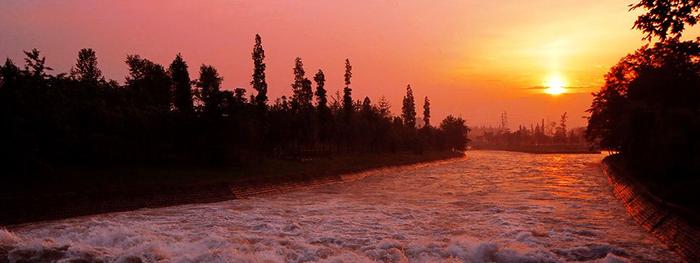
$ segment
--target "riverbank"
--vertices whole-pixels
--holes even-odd
[[[147,207],[159,207],[183,204],[214,202],[234,199],[258,191],[273,191],[337,180],[340,174],[360,172],[370,169],[413,164],[460,157],[464,153],[446,152],[428,152],[421,154],[404,153],[386,154],[353,154],[313,160],[297,161],[270,159],[243,166],[204,168],[182,166],[117,168],[108,170],[86,169],[67,171],[56,171],[57,176],[50,182],[36,182],[36,185],[26,185],[15,187],[3,193],[0,197],[0,226],[36,221],[57,219],[101,213],[132,210]]]
[[[629,173],[620,157],[614,155],[604,158],[603,163],[603,169],[607,175],[612,186],[614,194],[625,206],[628,212],[640,225],[663,241],[685,258],[689,262],[700,262],[700,217],[697,211],[669,201],[659,196],[657,192],[651,191],[649,185],[638,180]]]
[[[574,145],[529,145],[525,146],[515,145],[479,145],[477,144],[473,146],[473,149],[480,150],[494,150],[505,151],[520,152],[538,154],[599,154],[602,152],[600,150],[594,149],[588,146]]]
[[[17,261],[61,261],[148,262],[156,260],[163,262],[252,262],[256,261],[283,262],[628,262],[681,262],[680,257],[629,218],[625,210],[610,193],[610,188],[600,168],[601,155],[542,156],[500,151],[472,151],[464,158],[376,170],[341,176],[343,182],[316,187],[307,187],[287,193],[222,202],[139,210],[123,213],[113,213],[10,227],[4,232],[0,229],[0,239],[4,238],[7,258]],[[0,263],[4,257],[0,247]]]

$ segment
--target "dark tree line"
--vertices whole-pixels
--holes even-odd
[[[637,167],[646,170],[645,174],[683,176],[687,176],[700,171],[700,85],[700,45],[694,41],[683,42],[670,41],[643,48],[625,57],[609,71],[605,78],[605,84],[599,92],[595,93],[591,108],[587,135],[590,140],[598,141],[602,147],[620,152]]]
[[[619,152],[633,167],[640,170],[639,174],[670,182],[685,178],[692,178],[700,172],[700,87],[700,41],[681,41],[680,37],[686,25],[694,26],[700,14],[700,1],[652,0],[643,0],[632,7],[646,10],[635,22],[635,28],[641,29],[646,35],[645,39],[652,40],[656,37],[659,41],[642,47],[635,52],[622,58],[605,76],[605,83],[599,92],[595,93],[591,108],[587,133],[588,139],[598,142],[601,147]]]
[[[267,94],[265,55],[260,36],[256,35],[252,53],[253,69],[251,85],[257,94],[248,96],[245,89],[226,90],[221,87],[223,79],[215,67],[201,64],[196,78],[189,75],[189,66],[181,54],[177,54],[168,68],[138,55],[128,55],[125,62],[130,70],[123,85],[103,77],[99,67],[96,53],[90,49],[80,50],[76,63],[69,73],[53,74],[38,50],[27,51],[23,69],[8,58],[0,68],[0,119],[4,125],[0,130],[2,162],[5,167],[21,173],[40,172],[59,166],[97,166],[187,163],[204,165],[252,163],[265,157],[286,158],[304,158],[314,156],[328,156],[340,153],[409,151],[419,153],[426,150],[465,150],[468,130],[462,118],[447,117],[437,128],[430,125],[430,104],[426,96],[424,107],[424,127],[416,129],[416,110],[412,90],[408,86],[401,117],[392,115],[386,98],[374,104],[367,96],[362,100],[353,100],[351,87],[352,67],[349,60],[345,61],[345,85],[336,98],[329,99],[324,72],[320,70],[308,77],[301,58],[296,58],[293,69],[294,78],[291,84],[292,97],[280,97],[270,104]]]

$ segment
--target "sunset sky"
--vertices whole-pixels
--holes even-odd
[[[367,95],[375,101],[383,94],[389,99],[394,113],[398,113],[406,84],[412,84],[417,98],[431,97],[435,122],[450,113],[463,116],[471,126],[497,125],[501,111],[507,111],[511,127],[538,122],[542,117],[555,121],[562,112],[569,112],[571,126],[585,125],[584,113],[591,101],[590,93],[602,85],[602,76],[618,59],[642,45],[641,32],[630,29],[637,14],[627,12],[630,0],[582,1],[522,1],[518,0],[482,1],[235,1],[228,0],[208,1],[6,1],[0,3],[0,57],[8,57],[22,64],[22,51],[36,47],[47,56],[47,64],[60,72],[67,72],[74,63],[79,48],[90,47],[96,50],[103,73],[109,78],[123,82],[128,69],[123,62],[127,54],[137,54],[167,66],[179,51],[188,61],[192,78],[196,78],[199,65],[203,63],[214,65],[224,77],[224,88],[244,87],[252,91],[249,84],[252,72],[251,52],[255,33],[261,33],[267,57],[267,74],[271,98],[291,94],[292,68],[295,56],[302,56],[307,74],[313,74],[320,68],[325,71],[331,93],[341,89],[345,57],[350,58],[353,66],[353,97],[358,100]],[[545,94],[541,88],[556,78],[566,86],[569,93],[556,96]],[[686,35],[697,36],[694,31]]]

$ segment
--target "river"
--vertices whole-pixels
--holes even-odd
[[[291,192],[209,204],[198,204],[115,213],[24,225],[7,230],[0,229],[0,254],[4,250],[9,260],[30,260],[83,259],[91,261],[142,262],[371,262],[547,262],[588,261],[597,262],[680,261],[677,256],[633,221],[612,194],[607,179],[600,169],[601,155],[539,155],[493,151],[469,151],[465,158],[410,166],[382,169],[345,176],[345,182],[306,188]]]

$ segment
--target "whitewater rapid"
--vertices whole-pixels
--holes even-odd
[[[73,260],[120,262],[433,262],[545,262],[588,261],[597,262],[680,261],[678,257],[659,241],[636,225],[613,195],[599,164],[604,155],[543,155],[490,151],[470,151],[465,158],[404,167],[375,170],[365,173],[345,176],[346,182],[312,187],[291,192],[209,204],[199,204],[107,214],[25,225],[0,230],[0,261]]]

